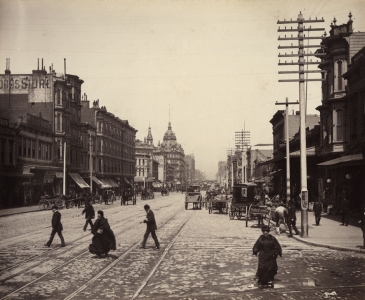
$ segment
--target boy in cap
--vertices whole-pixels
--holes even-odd
[[[64,238],[62,234],[63,227],[61,221],[61,215],[58,211],[58,207],[55,205],[53,205],[52,208],[53,214],[51,223],[52,227],[52,230],[51,235],[49,240],[45,245],[45,246],[50,247],[56,233],[57,233],[60,238],[61,242],[61,247],[65,247],[66,246],[65,243]]]

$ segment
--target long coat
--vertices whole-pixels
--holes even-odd
[[[253,254],[255,255],[259,254],[258,266],[257,275],[261,283],[267,283],[268,281],[272,281],[274,277],[277,273],[278,268],[277,264],[276,259],[278,255],[282,256],[282,250],[280,245],[275,237],[271,235],[265,236],[263,233],[258,239],[255,244],[253,248]]]
[[[322,206],[320,202],[315,202],[313,206],[313,210],[315,214],[316,215],[320,215],[322,212]]]
[[[89,217],[93,218],[94,216],[95,218],[95,211],[92,205],[89,203],[88,205],[87,203],[83,211],[82,212],[83,215],[85,212],[85,219],[87,219]]]
[[[107,219],[106,218],[102,218],[96,220],[92,229],[92,233],[94,234],[94,239],[93,237],[92,243],[89,247],[90,252],[97,254],[100,252],[100,254],[107,252],[111,250],[116,250],[116,240],[113,232],[111,229]],[[103,229],[102,235],[98,233],[98,229],[102,229],[101,228]],[[93,248],[96,251],[92,251]]]
[[[57,211],[56,210],[53,214],[51,224],[52,224],[52,228],[57,232],[61,232],[63,229],[63,227],[61,221],[61,214]]]
[[[288,219],[291,221],[292,220],[296,221],[296,207],[294,203],[289,205],[288,214]]]
[[[149,210],[146,216],[146,219],[148,220],[143,220],[145,221],[143,222],[147,224],[147,228],[149,231],[153,231],[157,230],[157,225],[155,219],[154,214],[152,210]]]

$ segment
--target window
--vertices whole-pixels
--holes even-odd
[[[336,140],[338,141],[342,141],[343,139],[343,111],[341,110],[336,110],[337,121],[336,128],[337,137]]]
[[[339,61],[337,62],[338,66],[338,74],[337,78],[338,82],[337,85],[338,83],[338,90],[342,90],[342,74],[343,76],[342,71],[342,61]]]
[[[60,113],[57,113],[56,120],[56,125],[57,131],[60,131],[61,129],[61,117]]]
[[[22,148],[23,138],[19,138],[18,152],[18,156],[21,157],[22,155]]]
[[[42,150],[41,149],[43,145],[41,142],[38,142],[38,159],[42,159]]]

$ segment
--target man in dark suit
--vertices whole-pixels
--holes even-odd
[[[146,223],[147,226],[146,231],[144,235],[143,241],[141,247],[141,248],[145,248],[147,239],[148,239],[150,232],[155,243],[154,251],[159,249],[159,242],[156,235],[155,231],[157,230],[157,227],[153,211],[151,210],[149,205],[144,205],[144,208],[147,214],[145,220],[143,220],[143,223]]]
[[[288,222],[287,222],[289,230],[289,237],[292,237],[292,227],[294,230],[296,235],[299,235],[299,232],[296,226],[296,207],[293,200],[291,200],[289,201],[288,218]]]
[[[49,240],[45,245],[45,246],[50,247],[56,233],[57,233],[60,238],[61,242],[61,247],[65,247],[66,246],[65,243],[64,238],[62,234],[63,227],[61,221],[61,215],[58,211],[58,207],[55,205],[53,205],[52,208],[53,213],[52,220],[51,225],[52,223],[52,230],[51,235]]]
[[[85,232],[89,223],[92,231],[93,227],[93,223],[92,220],[95,216],[95,212],[93,207],[89,199],[88,201],[86,201],[85,207],[81,214],[84,214],[85,212],[85,217],[86,221],[84,226],[83,229]]]

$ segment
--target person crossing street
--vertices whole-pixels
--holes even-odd
[[[157,229],[157,227],[153,211],[151,210],[149,205],[145,204],[144,207],[145,210],[147,215],[146,214],[146,219],[141,222],[142,223],[146,223],[147,226],[142,243],[141,248],[146,248],[146,243],[148,238],[151,232],[151,235],[155,243],[154,251],[155,250],[159,250],[159,246],[160,246],[157,236],[155,232]]]
[[[61,247],[65,247],[66,246],[63,235],[62,234],[63,227],[61,221],[61,215],[58,211],[58,207],[55,205],[53,205],[52,208],[53,214],[51,223],[52,227],[52,230],[51,235],[49,240],[45,245],[46,247],[50,247],[56,233],[57,233],[60,238],[61,242]]]

